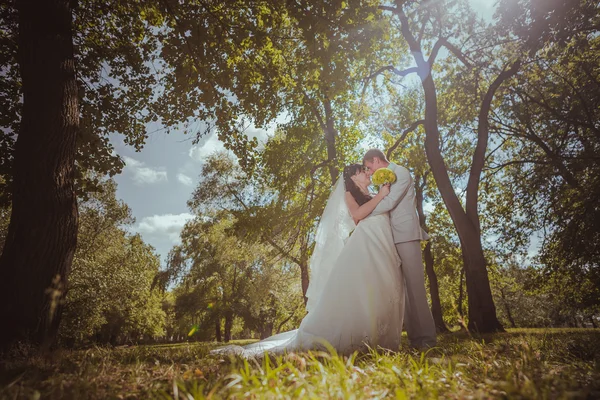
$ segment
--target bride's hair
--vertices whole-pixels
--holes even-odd
[[[359,206],[364,204],[372,198],[368,195],[363,193],[360,189],[354,182],[351,178],[353,176],[358,172],[363,170],[363,166],[359,164],[350,164],[344,168],[343,175],[345,187],[346,191],[351,193],[354,198]]]

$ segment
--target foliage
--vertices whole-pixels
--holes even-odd
[[[535,57],[523,68],[503,100],[493,123],[501,148],[490,168],[489,174],[502,175],[503,187],[496,187],[489,197],[490,201],[500,204],[498,223],[498,234],[500,242],[516,244],[535,234],[543,236],[538,261],[545,270],[546,285],[554,286],[554,282],[573,283],[578,281],[584,284],[567,284],[564,288],[572,288],[568,298],[581,309],[592,309],[600,306],[600,246],[600,218],[597,200],[600,195],[598,152],[600,146],[598,125],[600,105],[599,89],[600,85],[600,39],[597,35],[600,11],[600,7],[597,2],[575,1],[567,10],[562,3],[540,5],[530,10],[521,2],[513,2],[512,7],[501,7],[498,13],[498,30],[504,29],[504,37],[521,40]],[[521,18],[513,19],[513,13],[521,13]]]
[[[390,146],[402,137],[391,158],[409,167],[423,190],[444,319],[453,325],[460,323],[468,298],[463,291],[461,242],[429,166],[424,148],[425,134],[419,123],[406,137],[405,132],[426,113],[423,97],[410,80],[398,76],[399,68],[410,67],[407,47],[396,20],[375,1],[226,2],[165,0],[158,3],[80,2],[74,16],[82,124],[78,145],[80,195],[89,197],[82,207],[80,235],[63,331],[69,341],[83,342],[98,334],[104,340],[160,333],[165,312],[169,336],[184,338],[192,326],[201,325],[194,339],[210,338],[230,311],[229,328],[243,336],[274,330],[291,315],[285,327],[293,327],[300,315],[298,282],[306,290],[314,230],[340,166],[360,159],[360,145],[375,137]],[[475,210],[498,314],[505,326],[559,326],[579,324],[598,314],[600,282],[598,143],[600,45],[597,1],[533,2],[526,0],[501,0],[496,18],[488,27],[479,22],[463,0],[438,3],[404,2],[411,30],[418,33],[423,52],[437,56],[431,71],[437,90],[439,146],[458,205],[465,209],[470,166],[478,136],[478,108],[493,79],[517,58],[524,60],[517,74],[506,81],[491,103],[490,138]],[[168,271],[153,282],[165,288],[178,279],[179,286],[162,298],[150,289],[158,265],[151,249],[120,226],[131,222],[129,214],[102,182],[103,173],[115,174],[123,167],[107,139],[111,133],[123,134],[127,143],[140,150],[151,128],[164,129],[182,128],[200,138],[212,129],[240,161],[221,154],[206,159],[199,186],[188,204],[197,217],[182,233],[182,244],[171,252]],[[9,182],[13,142],[20,117],[20,79],[15,56],[17,23],[13,2],[0,5],[0,91],[0,163],[1,187]],[[251,130],[277,125],[267,142],[259,144]],[[537,260],[525,256],[536,233],[543,241]],[[10,208],[2,207],[0,237],[5,230]],[[207,309],[206,299],[221,299]]]
[[[97,190],[102,175],[120,173],[124,163],[113,151],[113,147],[109,140],[109,134],[119,133],[124,136],[124,141],[138,150],[142,148],[148,134],[146,125],[159,120],[151,108],[155,99],[152,93],[158,80],[155,64],[159,43],[156,31],[163,21],[150,2],[80,1],[74,11],[73,20],[73,38],[77,68],[80,114],[80,127],[77,140],[77,182],[80,196],[86,196],[88,190]],[[0,98],[0,173],[8,185],[12,180],[12,159],[21,116],[22,98],[21,80],[17,57],[17,47],[18,17],[15,2],[3,2],[0,8],[1,39],[0,44],[0,87],[3,94]],[[5,204],[10,201],[5,185],[0,185],[0,193]]]
[[[110,343],[114,344],[129,341],[137,342],[141,338],[156,338],[164,335],[165,314],[161,308],[161,293],[157,290],[152,290],[151,286],[159,267],[159,260],[152,247],[144,243],[139,235],[129,233],[123,228],[134,223],[129,207],[115,198],[116,184],[112,181],[108,180],[101,182],[102,191],[94,194],[79,206],[80,218],[77,248],[69,281],[69,288],[65,304],[63,319],[59,333],[64,343],[74,345],[86,344],[92,342]]]
[[[578,398],[595,397],[600,392],[598,370],[594,366],[600,356],[598,331],[593,330],[511,330],[507,333],[472,337],[465,334],[448,334],[441,337],[438,347],[425,354],[404,349],[397,353],[372,352],[344,357],[322,353],[294,353],[272,360],[267,358],[261,361],[225,360],[206,355],[215,343],[145,346],[112,349],[104,348],[61,352],[50,361],[22,353],[3,360],[1,368],[3,378],[0,396],[8,398],[42,396],[49,399],[83,397],[92,399],[112,397],[169,398],[220,398],[243,397],[276,398],[408,398],[412,397],[425,398],[558,398],[569,396]]]
[[[257,127],[265,127],[281,118],[286,119],[287,133],[293,133],[293,129],[311,127],[308,132],[320,150],[316,153],[305,153],[313,164],[317,164],[325,151],[331,178],[336,178],[333,168],[337,162],[338,136],[354,123],[350,110],[357,106],[356,95],[365,84],[363,78],[367,75],[375,54],[387,51],[387,56],[394,53],[381,49],[378,39],[390,37],[383,24],[375,22],[376,2],[306,1],[291,3],[264,0],[252,3],[232,0],[225,2],[165,2],[168,22],[161,53],[167,67],[161,83],[166,89],[159,100],[161,117],[168,121],[173,118],[182,121],[204,120],[215,126],[220,139],[239,156],[241,168],[252,172],[256,161],[254,152],[258,147],[257,139],[248,136],[246,132],[252,122]]]
[[[183,323],[183,330],[193,325],[198,326],[196,338],[212,338],[221,327],[221,320],[224,319],[224,337],[226,342],[232,338],[232,329],[235,317],[241,318],[247,335],[249,331],[258,332],[261,337],[271,336],[274,329],[278,330],[293,317],[301,301],[297,271],[269,252],[267,248],[259,243],[248,243],[240,240],[232,230],[236,219],[227,211],[213,214],[201,214],[186,224],[181,234],[182,244],[174,248],[170,255],[172,273],[176,273],[179,284],[174,291],[176,319],[191,322],[187,327]]]

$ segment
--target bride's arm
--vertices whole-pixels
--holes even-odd
[[[386,185],[370,200],[364,204],[359,206],[358,204],[350,192],[345,192],[345,200],[351,215],[355,223],[357,223],[368,216],[390,191],[389,186],[390,185]]]

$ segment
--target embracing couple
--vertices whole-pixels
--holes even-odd
[[[245,347],[229,346],[214,352],[232,351],[246,357],[260,355],[266,352],[275,353],[322,348],[327,342],[340,353],[346,354],[369,347],[398,350],[404,323],[411,346],[420,349],[436,346],[436,330],[426,297],[420,241],[429,238],[421,228],[415,206],[416,202],[413,181],[407,169],[390,162],[380,150],[373,149],[366,152],[362,164],[352,164],[345,167],[328,200],[317,230],[315,248],[310,262],[311,279],[307,294],[307,313],[298,329],[276,335]],[[382,185],[376,196],[368,192],[372,174],[380,168],[388,168],[397,176],[394,184]]]

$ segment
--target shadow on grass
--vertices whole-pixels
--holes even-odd
[[[215,391],[227,396],[237,391],[242,398],[245,389],[255,391],[258,397],[268,394],[259,382],[288,378],[286,370],[294,365],[299,394],[302,388],[317,393],[327,384],[331,391],[333,383],[345,379],[361,379],[383,393],[401,383],[406,385],[406,393],[410,396],[445,394],[456,397],[455,393],[478,397],[524,396],[528,398],[556,397],[580,387],[588,388],[577,396],[600,395],[600,329],[516,329],[501,333],[478,335],[463,331],[439,335],[439,345],[424,354],[408,348],[406,337],[399,352],[380,351],[335,358],[325,355],[315,357],[312,369],[303,371],[307,358],[305,353],[293,355],[296,359],[278,366],[277,360],[269,357],[272,370],[253,362],[248,368],[239,360],[207,356],[209,351],[225,344],[214,342],[197,342],[119,347],[94,347],[83,350],[58,350],[48,357],[42,357],[25,348],[14,353],[12,357],[0,361],[0,398],[152,398],[158,393],[172,393],[177,385],[190,390],[203,396]],[[248,380],[239,390],[229,386],[231,374],[240,374]],[[324,367],[332,377],[329,385],[317,376]],[[228,343],[242,346],[255,340],[241,340]],[[420,374],[429,370],[432,375],[425,380]]]
[[[540,328],[532,329],[510,329],[505,332],[482,334],[472,333],[464,330],[442,334],[438,336],[438,347],[446,349],[456,348],[461,349],[468,344],[482,344],[501,353],[511,351],[516,343],[523,345],[528,345],[535,351],[540,351],[547,355],[552,355],[556,358],[562,358],[569,360],[592,361],[597,360],[600,364],[600,329],[584,328],[550,328],[546,329]]]

